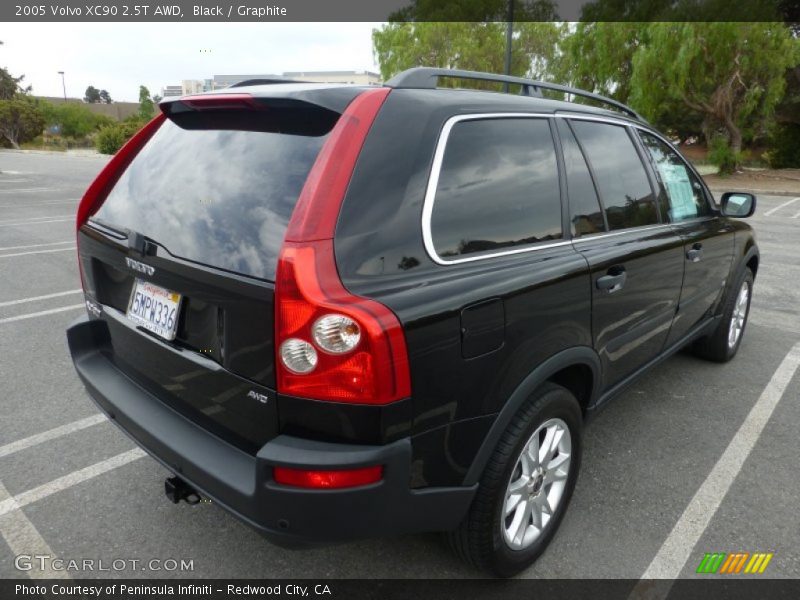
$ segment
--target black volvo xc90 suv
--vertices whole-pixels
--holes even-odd
[[[278,543],[293,546],[409,532],[446,531],[454,550],[479,567],[507,577],[531,564],[551,540],[566,509],[578,475],[583,425],[600,406],[653,365],[688,344],[701,356],[721,362],[733,358],[741,342],[760,256],[750,227],[735,218],[752,215],[756,199],[747,193],[724,194],[718,206],[694,168],[633,110],[610,99],[551,84],[471,72],[413,68],[379,87],[249,81],[219,92],[162,101],[159,114],[117,153],[83,196],[77,216],[78,257],[88,313],[67,330],[76,370],[100,409],[175,476],[166,482],[172,500],[205,495]],[[440,77],[506,83],[514,94],[437,87]],[[603,103],[612,110],[545,98],[543,90]]]

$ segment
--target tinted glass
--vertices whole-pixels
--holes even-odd
[[[565,163],[570,211],[570,218],[575,236],[593,233],[602,232],[606,230],[602,211],[592,179],[584,157],[567,123],[562,119],[557,119]]]
[[[136,157],[121,177],[96,215],[103,223],[136,231],[164,246],[172,255],[246,275],[274,280],[277,258],[289,219],[307,175],[326,137],[224,129],[183,129],[168,119]]]
[[[434,202],[431,224],[433,241],[438,254],[443,257],[485,252],[561,238],[561,210],[558,174],[553,140],[547,121],[542,119],[494,119],[458,122],[453,128],[447,141]]]
[[[652,158],[668,201],[667,214],[670,221],[675,222],[691,219],[711,214],[711,209],[704,194],[702,185],[695,175],[690,171],[681,157],[666,144],[656,137],[641,131],[641,138]]]
[[[646,172],[633,143],[624,127],[603,123],[575,120],[571,124],[592,168],[610,229],[615,230],[658,223],[658,215],[654,196]]]

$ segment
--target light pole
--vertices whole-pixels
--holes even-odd
[[[67,102],[67,98],[65,86],[65,78],[64,80],[65,72],[63,71],[58,71],[58,74],[61,75],[62,81],[62,85],[64,100],[65,104]]]
[[[513,31],[514,7],[514,0],[509,0],[508,7],[506,38],[505,69],[505,75],[511,75],[511,67]],[[504,83],[504,92],[508,92],[508,83]]]

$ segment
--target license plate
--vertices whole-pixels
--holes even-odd
[[[181,298],[180,294],[152,284],[148,282],[136,279],[127,313],[127,317],[137,325],[146,329],[167,340],[173,340],[176,335]]]

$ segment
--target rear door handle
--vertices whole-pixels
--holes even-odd
[[[702,258],[703,250],[700,242],[693,244],[692,248],[686,252],[686,257],[688,261],[695,262],[699,262]]]
[[[599,277],[596,281],[596,285],[597,289],[609,294],[617,292],[623,288],[627,278],[626,270],[622,267],[612,267],[607,273],[606,275]]]

